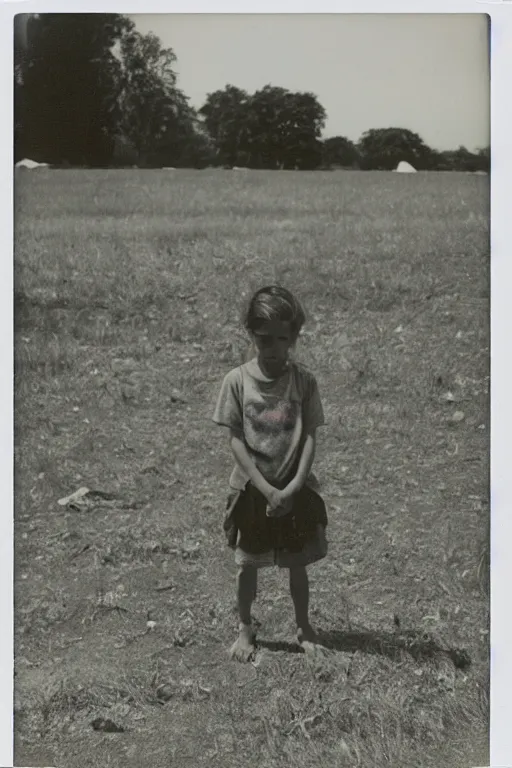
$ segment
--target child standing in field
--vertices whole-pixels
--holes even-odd
[[[235,561],[239,568],[237,576],[237,594],[240,623],[238,637],[231,650],[232,657],[243,661],[250,660],[255,650],[255,635],[251,622],[251,607],[257,591],[257,569],[273,565],[289,569],[289,584],[295,611],[298,641],[306,652],[313,653],[320,643],[308,619],[309,587],[306,566],[323,558],[327,552],[325,533],[327,519],[324,502],[312,487],[315,481],[311,473],[315,453],[316,429],[324,423],[324,414],[315,377],[304,367],[290,360],[289,355],[296,342],[305,318],[300,302],[287,290],[277,285],[258,290],[249,302],[244,322],[256,353],[254,358],[228,373],[224,379],[213,417],[214,422],[228,428],[235,464],[230,480],[230,494],[224,526],[230,544],[235,550]]]

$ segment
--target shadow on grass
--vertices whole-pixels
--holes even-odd
[[[471,659],[468,653],[463,649],[444,647],[440,645],[432,638],[425,634],[413,631],[390,633],[367,630],[331,630],[317,632],[324,647],[341,652],[360,652],[385,656],[392,660],[398,660],[403,653],[409,653],[418,663],[436,658],[448,657],[457,669],[464,670],[468,669],[471,664]],[[303,653],[298,643],[282,641],[258,640],[258,645],[271,651],[284,651],[290,653]]]

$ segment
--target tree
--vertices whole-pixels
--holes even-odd
[[[186,95],[176,87],[177,77],[173,67],[177,59],[171,48],[163,48],[158,37],[151,33],[144,35],[133,29],[120,42],[119,58],[121,63],[121,79],[122,87],[119,100],[122,117],[120,124],[121,132],[135,148],[139,165],[160,165],[163,154],[168,164],[176,164],[184,142],[194,134],[195,113],[189,105]]]
[[[448,150],[435,153],[436,160],[434,167],[438,170],[446,170],[464,172],[490,171],[490,152],[489,148],[480,149],[476,153],[470,152],[465,146],[461,146],[456,150]]]
[[[30,18],[33,14],[28,14],[18,14],[14,16],[14,50],[15,58],[22,57],[28,46],[28,25]]]
[[[209,94],[205,103],[199,112],[204,121],[204,125],[216,146],[218,154],[217,159],[220,164],[249,166],[256,168],[315,168],[321,163],[321,132],[325,122],[325,111],[313,93],[293,93],[285,89],[268,85],[251,96],[241,89],[228,85],[225,89]]]
[[[490,147],[485,147],[477,150],[478,166],[477,170],[483,171],[489,173],[491,169],[491,152]]]
[[[140,164],[180,164],[182,157],[193,163],[206,162],[208,142],[197,130],[197,116],[184,93],[177,88],[174,67],[176,58],[171,48],[163,48],[155,34],[140,35],[131,20],[117,14],[45,14],[41,16],[24,17],[17,22],[15,38],[15,149],[17,158],[24,155],[58,164],[64,162],[75,165],[107,165],[114,161],[130,159]]]
[[[461,145],[458,149],[450,153],[454,170],[469,172],[473,172],[478,170],[478,160],[477,156],[470,152],[465,146]]]
[[[385,129],[373,129],[366,131],[360,139],[358,147],[362,161],[362,166],[367,169],[376,169],[391,170],[396,168],[399,162],[406,161],[418,169],[423,169],[429,167],[431,150],[423,141],[419,135],[407,129],[399,128],[387,128]]]
[[[248,165],[249,159],[249,130],[248,126],[249,110],[249,97],[246,91],[228,84],[225,88],[208,94],[205,103],[199,110],[199,114],[202,118],[204,126],[216,148],[216,163],[223,165]]]
[[[71,164],[106,165],[112,154],[119,117],[120,64],[113,51],[115,44],[133,28],[133,22],[118,14],[70,14],[31,15],[26,22],[24,33],[15,35],[16,88],[15,93],[16,156],[24,155],[54,163],[66,161]]]
[[[175,97],[175,105],[174,120],[160,138],[154,142],[148,156],[150,163],[160,167],[165,166],[203,168],[214,163],[215,157],[215,149],[213,143],[201,124],[195,111],[189,104],[187,98],[178,91]]]
[[[350,168],[357,167],[359,160],[359,154],[355,145],[352,141],[347,138],[340,136],[336,136],[323,140],[323,165],[328,168],[331,167],[343,167]]]
[[[315,95],[309,92],[292,93],[293,120],[291,124],[290,139],[290,148],[292,156],[288,161],[288,167],[293,167],[293,160],[295,160],[295,167],[304,170],[311,170],[317,168],[322,162],[322,149],[321,136],[324,128],[327,115],[325,110]]]
[[[266,168],[313,169],[321,163],[321,150],[320,135],[325,124],[326,112],[313,93],[294,93],[282,88],[267,85],[251,97],[248,107],[249,115],[248,125],[250,161],[253,166]]]

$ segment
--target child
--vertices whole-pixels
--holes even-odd
[[[295,610],[298,643],[310,654],[320,645],[308,617],[309,588],[306,566],[325,557],[327,550],[325,531],[327,520],[324,503],[312,487],[316,481],[310,473],[314,458],[316,428],[324,424],[324,415],[316,381],[310,372],[288,358],[306,318],[301,305],[289,291],[279,286],[269,286],[258,290],[249,303],[244,323],[257,355],[253,359],[228,373],[223,382],[213,418],[214,422],[228,428],[235,464],[230,480],[231,492],[224,526],[231,546],[235,548],[235,561],[238,566],[237,591],[240,624],[238,637],[231,650],[231,657],[244,661],[250,660],[255,650],[255,634],[251,624],[251,605],[256,596],[258,568],[274,565],[289,569],[290,590]]]

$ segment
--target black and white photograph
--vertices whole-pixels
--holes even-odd
[[[473,768],[490,764],[490,339],[491,21],[483,13],[223,14],[20,13],[14,19],[14,765],[44,768],[163,768],[205,765],[221,768]]]

